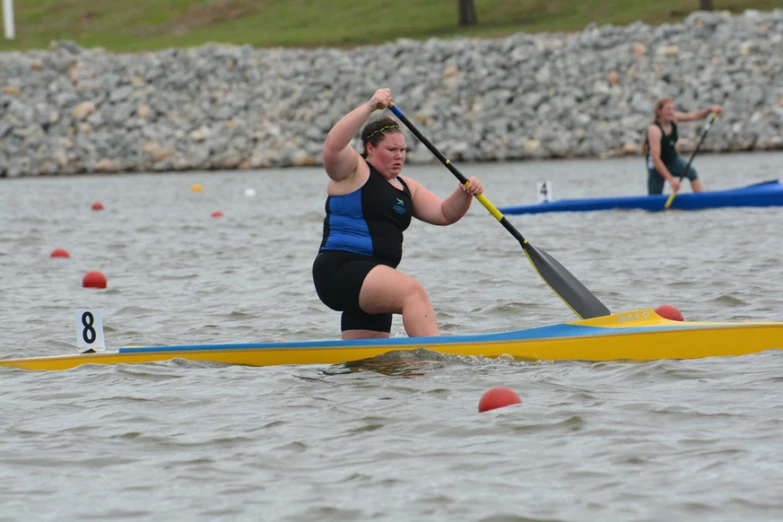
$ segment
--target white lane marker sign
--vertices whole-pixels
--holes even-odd
[[[538,182],[537,185],[538,202],[543,203],[550,202],[554,200],[552,192],[552,181],[544,181],[542,182]]]
[[[101,352],[105,351],[104,335],[101,310],[78,310],[74,313],[77,338],[77,345],[80,353],[95,352]]]

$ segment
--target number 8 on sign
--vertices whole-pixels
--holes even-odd
[[[104,335],[101,312],[100,310],[77,310],[74,315],[77,335],[77,345],[80,353],[105,351]]]

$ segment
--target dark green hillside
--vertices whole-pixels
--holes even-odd
[[[679,21],[700,5],[697,0],[475,0],[479,25],[468,29],[458,27],[458,0],[407,0],[396,2],[381,0],[117,0],[107,1],[83,0],[16,0],[15,5],[16,37],[14,41],[0,40],[0,50],[46,48],[52,40],[73,40],[85,47],[98,46],[117,51],[132,51],[197,45],[210,41],[259,46],[351,46],[379,43],[401,37],[418,38],[464,36],[503,36],[516,32],[579,31],[589,22],[621,25],[640,20],[653,24]],[[714,8],[741,12],[746,9],[768,10],[783,7],[783,0],[713,0]]]

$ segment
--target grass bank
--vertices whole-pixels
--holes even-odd
[[[380,43],[402,37],[421,39],[432,37],[499,37],[517,32],[578,31],[589,23],[624,25],[639,20],[652,24],[677,22],[699,7],[699,0],[475,0],[479,25],[468,29],[457,26],[458,0],[407,0],[391,3],[386,0],[115,0],[108,2],[89,0],[17,0],[15,4],[16,40],[0,40],[0,51],[45,48],[54,40],[73,40],[85,47],[101,47],[114,51],[134,51],[199,45],[209,41],[260,46],[313,47],[322,46],[345,47]],[[769,10],[783,6],[781,0],[713,0],[714,9],[741,12],[747,9]]]

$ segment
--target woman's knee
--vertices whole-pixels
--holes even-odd
[[[388,281],[388,284],[394,289],[390,291],[398,297],[395,300],[401,303],[429,301],[428,295],[422,284],[412,277],[408,275],[396,272],[395,277]]]
[[[410,277],[405,289],[405,300],[412,300],[416,302],[422,302],[424,301],[429,302],[429,298],[427,293],[423,285],[416,280],[414,278]]]
[[[370,314],[385,313],[400,313],[404,306],[424,302],[429,302],[429,298],[423,286],[412,277],[387,267],[383,268],[377,267],[366,277],[360,293],[359,303],[362,310]]]

